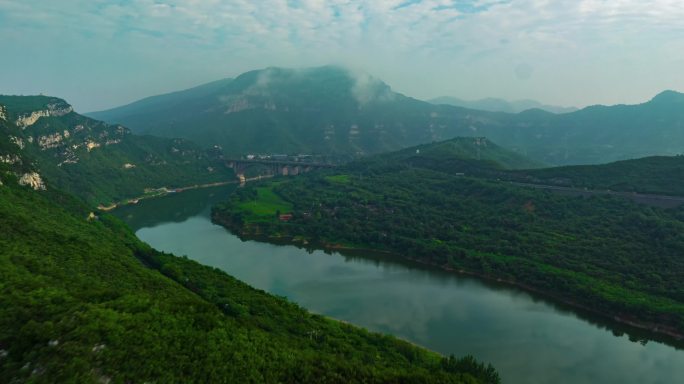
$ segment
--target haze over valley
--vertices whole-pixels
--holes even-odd
[[[407,1],[75,1],[63,3],[0,0],[0,281],[0,382],[15,383],[562,383],[675,383],[684,378],[684,153],[684,35],[681,27],[684,5],[673,1],[574,2],[417,0]]]

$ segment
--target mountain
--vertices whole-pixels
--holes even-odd
[[[498,383],[498,374],[471,358],[447,358],[392,337],[373,333],[311,313],[284,299],[250,287],[215,268],[206,267],[187,259],[156,251],[138,240],[124,224],[109,215],[94,216],[81,201],[53,189],[37,190],[19,184],[11,174],[1,173],[0,191],[0,383],[52,383],[56,382],[107,383],[157,382],[162,383],[352,383]]]
[[[684,290],[678,278],[684,271],[684,210],[682,206],[668,209],[636,203],[625,197],[582,191],[575,193],[519,185],[493,176],[517,172],[503,169],[494,162],[464,157],[461,149],[451,149],[468,143],[464,138],[453,142],[437,143],[395,153],[372,156],[332,169],[308,173],[296,178],[271,180],[239,189],[224,203],[215,206],[211,219],[246,238],[271,239],[278,243],[291,242],[313,248],[374,250],[399,259],[403,258],[451,271],[472,274],[539,292],[554,300],[593,311],[606,317],[679,338],[684,334]],[[288,220],[282,221],[277,212],[288,212]],[[605,168],[595,165],[597,174]]]
[[[378,155],[369,159],[370,164],[376,164],[382,161],[395,164],[408,164],[412,166],[429,167],[434,169],[438,168],[444,171],[455,173],[490,170],[507,170],[540,168],[544,165],[501,147],[484,137],[458,137],[446,141],[421,145],[390,153]]]
[[[435,105],[414,99],[395,92],[386,84],[376,78],[337,67],[328,66],[300,70],[275,68],[247,72],[233,79],[198,87],[192,92],[176,94],[172,103],[163,102],[169,95],[158,96],[108,111],[93,113],[89,116],[128,126],[135,132],[168,137],[184,137],[205,146],[219,145],[230,156],[252,153],[318,153],[346,158],[391,151],[459,136],[487,137],[502,146],[542,163],[555,165],[592,164],[656,155],[673,155],[681,153],[684,146],[684,95],[668,90],[648,102],[637,105],[593,106],[575,112],[554,114],[536,108],[515,114],[483,111],[445,105]]]
[[[571,107],[565,107],[543,104],[534,100],[523,100],[509,101],[497,98],[487,98],[470,101],[448,96],[441,96],[427,101],[433,104],[444,104],[472,109],[495,112],[517,113],[531,109],[538,109],[557,114],[562,113],[567,113],[577,111],[577,108]]]
[[[243,154],[252,152],[279,153],[310,153],[344,155],[352,155],[382,152],[449,137],[458,131],[452,127],[468,126],[469,117],[464,113],[445,115],[440,111],[452,111],[451,107],[434,106],[393,92],[388,85],[368,75],[355,73],[339,67],[328,66],[298,70],[276,68],[247,72],[228,82],[208,96],[187,97],[183,105],[169,104],[165,110],[148,110],[141,105],[142,101],[108,111],[91,113],[90,116],[127,125],[137,132],[170,137],[184,137],[205,145],[221,145],[227,154]],[[154,97],[155,102],[168,95]]]
[[[684,94],[672,91],[665,91],[647,102],[636,105],[593,106],[571,113],[555,115],[532,111],[526,111],[514,116],[515,125],[507,132],[498,132],[499,136],[506,137],[505,141],[497,140],[503,145],[550,164],[564,165],[569,164],[593,164],[658,155],[678,155],[684,150]],[[497,135],[487,135],[496,141]]]
[[[13,155],[7,150],[21,151],[32,167],[34,172],[19,175],[29,174],[35,188],[45,188],[43,179],[48,179],[53,187],[73,193],[90,203],[107,205],[115,201],[142,195],[146,189],[165,187],[173,188],[190,185],[230,180],[234,178],[233,173],[222,164],[220,151],[205,150],[184,139],[166,139],[131,134],[130,130],[120,125],[111,125],[77,114],[67,102],[59,98],[44,96],[0,96],[2,134],[0,155],[5,157],[5,163],[16,162],[6,158]]]

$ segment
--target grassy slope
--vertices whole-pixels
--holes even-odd
[[[87,209],[68,197],[52,192],[52,202],[45,194],[13,186],[8,178],[0,189],[0,382],[100,382],[109,378],[116,382],[340,382],[486,382],[460,373],[469,371],[476,375],[494,377],[471,360],[445,359],[390,337],[375,334],[309,313],[284,300],[251,288],[219,271],[188,260],[157,252],[140,242],[119,221],[107,216],[95,221],[86,220]]]

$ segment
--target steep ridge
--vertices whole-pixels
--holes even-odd
[[[231,180],[234,174],[221,163],[221,153],[217,150],[205,150],[184,139],[165,139],[131,134],[130,130],[120,125],[111,125],[76,114],[68,103],[58,98],[42,96],[0,96],[0,103],[3,107],[5,117],[1,122],[3,126],[3,140],[11,142],[32,161],[33,167],[43,178],[47,177],[54,187],[73,193],[91,203],[107,205],[114,201],[141,195],[148,189],[164,187],[174,188],[189,185]]]

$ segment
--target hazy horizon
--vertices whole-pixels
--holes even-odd
[[[252,70],[273,66],[298,68],[334,64],[364,71],[386,82],[396,91],[422,100],[447,95],[470,101],[489,97],[513,100],[531,99],[550,105],[582,107],[595,104],[638,104],[665,90],[684,90],[684,24],[684,4],[677,1],[659,0],[647,3],[631,0],[616,2],[586,0],[568,3],[526,0],[502,1],[489,0],[371,1],[264,1],[257,4],[247,1],[163,1],[143,0],[114,2],[76,0],[56,3],[0,0],[0,48],[4,54],[0,66],[0,94],[47,94],[67,99],[81,113],[119,106],[149,96],[185,89]]]

